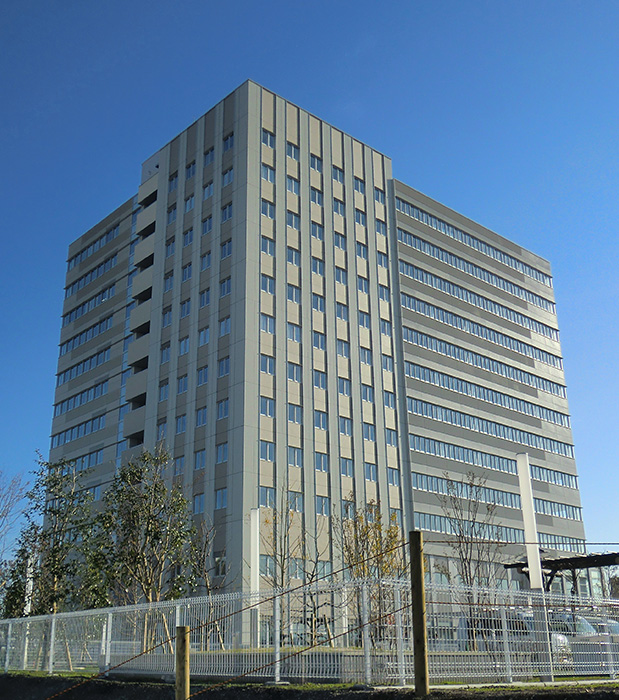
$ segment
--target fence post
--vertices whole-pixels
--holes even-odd
[[[9,621],[8,626],[7,637],[6,641],[5,660],[4,666],[5,668],[5,673],[8,673],[10,661],[10,648],[12,641],[12,631],[13,623]]]
[[[403,686],[406,684],[406,677],[403,642],[403,627],[401,597],[401,592],[397,584],[394,590],[395,617],[396,635],[397,664],[398,668],[399,683]]]
[[[190,645],[189,626],[178,626],[176,629],[176,655],[175,653],[176,667],[175,700],[188,700],[190,692]]]
[[[412,614],[415,675],[415,695],[419,697],[425,697],[429,695],[429,676],[428,669],[425,595],[423,549],[423,536],[421,532],[413,530],[409,533],[410,543]]]
[[[105,650],[104,667],[107,674],[111,665],[111,653],[112,633],[113,613],[109,612],[107,616],[106,629]]]
[[[30,631],[30,622],[26,622],[25,625],[22,654],[21,666],[21,670],[27,670],[28,658],[29,633]]]
[[[49,652],[48,663],[48,674],[53,675],[54,659],[55,635],[56,625],[56,615],[54,614],[51,619],[50,630]]]
[[[502,634],[502,640],[506,669],[506,680],[509,684],[513,682],[513,678],[511,660],[511,655],[510,651],[505,608],[503,604],[500,605],[500,615]]]
[[[365,682],[370,684],[372,680],[371,651],[369,623],[369,606],[367,585],[367,581],[363,581],[361,592],[361,607],[362,639],[364,654],[364,668]]]
[[[280,651],[280,629],[281,607],[281,599],[279,594],[276,594],[273,601],[273,637],[274,659],[274,682],[278,684],[281,680]]]

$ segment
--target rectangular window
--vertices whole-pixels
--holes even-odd
[[[380,220],[376,220],[376,233],[382,235],[386,236],[387,232],[386,223]]]
[[[229,415],[229,402],[228,398],[226,398],[217,402],[217,420],[227,419]]]
[[[363,328],[370,329],[371,325],[371,319],[369,314],[360,310],[358,313],[359,326]]]
[[[346,251],[347,247],[346,241],[346,237],[342,234],[338,233],[334,233],[334,246],[339,249]]]
[[[314,293],[312,295],[312,307],[315,311],[324,312],[325,310],[325,298],[321,295]]]
[[[288,420],[289,422],[301,425],[302,423],[302,406],[296,404],[288,403]]]
[[[363,436],[364,440],[375,442],[376,440],[376,432],[374,424],[364,422],[362,428]]]
[[[275,489],[272,487],[259,486],[259,506],[269,508],[275,508]]]
[[[335,270],[335,276],[336,282],[343,285],[347,285],[347,272],[344,268],[336,267]]]
[[[298,267],[300,266],[300,251],[291,247],[287,247],[287,262]]]
[[[312,273],[324,276],[324,262],[318,258],[312,256],[311,263]]]
[[[386,390],[383,392],[384,396],[384,405],[388,408],[395,409],[395,393]]]
[[[289,491],[288,496],[289,507],[290,511],[302,513],[304,509],[303,506],[303,495],[301,492]]]
[[[169,385],[167,381],[163,382],[159,385],[159,400],[160,402],[168,399],[169,393]]]
[[[191,303],[189,299],[188,299],[181,302],[180,313],[180,318],[184,318],[190,315]]]
[[[370,348],[359,347],[360,363],[371,366],[373,363],[372,352]]]
[[[260,575],[267,578],[273,578],[275,575],[275,563],[274,558],[270,555],[260,554]]]
[[[205,235],[211,232],[213,223],[212,216],[208,216],[202,223],[202,235]]]
[[[218,360],[218,378],[221,378],[230,374],[230,360],[229,356],[224,357]]]
[[[341,377],[338,377],[338,393],[344,396],[349,397],[351,396],[351,383],[349,379]]]
[[[184,282],[188,281],[192,276],[192,264],[191,262],[186,265],[182,267],[182,277],[181,281]]]
[[[169,178],[168,191],[171,192],[176,190],[178,185],[178,173],[173,173]]]
[[[323,496],[316,496],[316,515],[330,516],[330,498]]]
[[[379,299],[383,301],[389,302],[390,300],[389,288],[387,286],[383,285],[379,285]]]
[[[362,400],[367,402],[374,403],[374,389],[371,385],[362,384],[361,388],[361,392]]]
[[[299,215],[291,211],[287,211],[286,220],[287,226],[292,228],[296,230],[300,230],[300,219]]]
[[[346,358],[350,358],[350,346],[349,342],[339,339],[337,341],[337,354],[342,357]]]
[[[196,410],[196,427],[201,427],[206,425],[207,419],[207,410],[206,406]]]
[[[322,159],[319,157],[315,155],[311,154],[310,157],[310,168],[317,171],[317,172],[322,173]]]
[[[275,319],[274,317],[264,313],[260,313],[260,330],[267,333],[271,334],[275,334]]]
[[[326,373],[320,370],[314,369],[313,372],[313,384],[316,389],[326,390],[327,386],[327,377]]]
[[[340,471],[342,476],[353,477],[354,475],[354,467],[353,460],[349,458],[341,457],[340,460]]]
[[[214,162],[214,148],[209,148],[204,154],[204,167]]]
[[[394,371],[393,366],[393,357],[383,354],[382,357],[382,367],[384,371],[392,372]]]
[[[228,296],[231,292],[231,278],[227,277],[220,281],[220,297]]]
[[[392,333],[392,326],[390,322],[386,320],[382,319],[380,321],[380,326],[381,334],[391,337]]]
[[[179,356],[186,355],[189,351],[189,337],[184,337],[179,340]]]
[[[273,419],[275,412],[275,406],[274,399],[262,396],[260,398],[260,415],[268,417]]]
[[[328,420],[327,413],[323,411],[318,410],[314,410],[314,427],[317,429],[326,431],[328,428]]]
[[[177,378],[177,394],[181,394],[186,392],[188,388],[188,375],[183,375]]]
[[[164,280],[164,292],[167,292],[172,290],[173,286],[173,273],[169,273],[165,275]]]
[[[358,242],[356,244],[356,248],[357,256],[365,260],[369,259],[368,258],[368,246],[362,243]]]
[[[274,375],[275,371],[275,358],[269,355],[261,354],[260,357],[260,372],[270,375]]]
[[[365,226],[367,221],[365,212],[362,211],[356,208],[355,213],[355,223],[358,224]]]
[[[322,206],[323,204],[323,193],[317,189],[312,187],[310,191],[310,201],[315,204]]]
[[[287,191],[293,194],[297,195],[299,194],[300,186],[299,180],[287,175],[286,182]]]
[[[222,173],[222,187],[232,183],[234,178],[234,169],[231,167]]]
[[[354,189],[355,191],[361,193],[359,194],[365,195],[365,185],[364,181],[357,177],[355,177],[354,180]]]
[[[398,438],[397,431],[386,427],[386,445],[397,447]]]
[[[201,267],[201,271],[205,271],[211,267],[212,256],[211,255],[211,251],[207,251],[206,253],[202,255],[200,259]]]
[[[378,265],[384,268],[388,268],[388,257],[385,253],[378,251],[377,256]]]
[[[274,183],[275,181],[275,169],[263,163],[261,166],[261,178],[269,182]]]
[[[311,222],[311,236],[319,240],[324,240],[324,228],[322,225],[315,222]]]
[[[207,384],[208,378],[208,366],[204,366],[199,368],[197,372],[197,385],[200,386]]]
[[[342,184],[344,183],[344,171],[340,168],[336,166],[332,166],[332,174],[333,180],[334,180]]]
[[[182,415],[177,417],[176,422],[176,433],[179,434],[184,433],[186,430],[186,415],[184,414]]]
[[[201,470],[205,468],[206,464],[206,450],[202,449],[203,450],[196,451],[194,455],[194,470]]]
[[[266,255],[273,256],[275,255],[275,241],[263,235],[261,238],[261,252],[265,253]]]
[[[287,286],[287,297],[288,301],[290,301],[294,303],[299,304],[301,299],[301,288],[292,284],[288,283]]]
[[[172,314],[171,307],[167,307],[163,309],[162,316],[162,328],[165,328],[171,325],[172,321]]]
[[[232,218],[232,203],[229,203],[221,208],[221,222],[222,224]]]
[[[375,187],[375,200],[380,203],[383,204],[385,203],[385,192],[381,189]]]
[[[348,436],[352,436],[352,419],[345,417],[339,417],[339,431],[341,435]]]
[[[224,509],[227,507],[227,487],[223,487],[215,490],[215,510]]]
[[[223,148],[224,152],[225,152],[233,148],[234,144],[234,134],[232,133],[228,135],[223,139]]]
[[[299,161],[299,147],[289,142],[287,142],[286,149],[286,155],[294,160]]]
[[[346,304],[340,302],[336,302],[336,317],[341,320],[348,321],[349,317],[349,310]]]
[[[167,436],[167,422],[164,420],[157,423],[157,440],[160,441],[165,440]]]
[[[387,467],[387,481],[390,486],[400,486],[400,475],[398,469]]]
[[[228,443],[224,442],[216,445],[216,463],[219,464],[224,463],[228,461]]]
[[[210,331],[209,327],[204,327],[199,330],[198,339],[198,343],[200,347],[208,344],[210,337]]]
[[[275,205],[267,200],[263,199],[261,201],[261,214],[266,217],[271,219],[275,219]]]
[[[264,461],[273,462],[275,461],[275,443],[268,441],[260,440],[259,447],[259,451],[260,459]]]
[[[167,216],[167,223],[168,225],[173,223],[176,219],[177,210],[176,205],[174,205],[168,209]]]
[[[195,203],[195,199],[193,194],[186,198],[185,201],[185,208],[184,210],[186,214],[192,210],[193,210]]]
[[[317,331],[313,331],[313,347],[319,350],[326,350],[326,336],[324,333]]]
[[[288,340],[295,342],[301,342],[301,327],[298,325],[288,321],[287,326],[287,336]]]
[[[204,493],[200,493],[193,496],[193,514],[200,514],[204,512]]]
[[[293,381],[299,383],[302,381],[302,369],[301,365],[288,361],[287,366],[287,376],[288,380]]]
[[[183,455],[174,459],[174,475],[177,476],[183,473],[184,469],[184,463],[185,459]]]
[[[173,238],[166,241],[165,248],[165,257],[168,258],[172,256],[174,254],[175,250],[175,241]]]
[[[377,482],[377,468],[376,464],[366,462],[364,466],[365,470],[365,479],[368,481]]]
[[[163,364],[169,362],[170,358],[170,346],[169,344],[165,344],[161,346],[160,363]]]
[[[358,276],[358,291],[362,293],[369,293],[369,282],[367,278],[360,276]]]
[[[342,216],[345,216],[345,203],[342,201],[335,198],[334,197],[333,204],[333,212]]]
[[[295,447],[288,447],[288,466],[302,468],[303,464],[303,453],[301,448]]]
[[[230,239],[220,244],[220,256],[222,260],[227,258],[231,256],[232,252],[232,240]]]
[[[275,148],[275,135],[271,132],[263,128],[262,131],[262,143],[270,148]]]
[[[270,294],[275,294],[275,279],[272,277],[263,273],[262,272],[260,280],[260,287],[263,292]]]

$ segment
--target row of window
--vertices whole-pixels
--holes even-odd
[[[105,233],[68,260],[68,269],[69,271],[92,255],[117,237],[119,233],[119,225],[117,225]]]
[[[457,523],[457,527],[470,532],[475,532],[475,536],[485,539],[513,544],[524,543],[524,531],[521,529],[508,527],[497,525],[489,525],[482,523],[476,523],[469,521],[464,521],[461,523]],[[421,530],[442,533],[452,535],[457,535],[454,519],[439,515],[414,511],[414,527]]]
[[[469,234],[424,211],[396,196],[396,209],[408,216],[478,251],[527,276],[540,282],[548,287],[552,287],[552,278],[539,270],[517,259],[505,252]]]
[[[562,398],[566,398],[566,390],[565,386],[479,354],[420,332],[409,327],[403,326],[403,340],[410,343],[464,363],[535,388]]]
[[[111,348],[108,347],[61,372],[57,376],[57,386],[60,386],[70,380],[82,375],[82,374],[99,366],[110,359]]]
[[[76,471],[81,471],[92,468],[103,463],[103,449],[99,449],[84,455],[83,455],[71,460],[71,461],[75,466]]]
[[[408,377],[467,396],[473,397],[482,401],[496,405],[568,428],[570,424],[569,416],[515,397],[433,370],[405,361],[405,373]]]
[[[419,268],[400,260],[399,267],[401,274],[430,287],[474,306],[553,340],[558,341],[558,330],[507,307]]]
[[[470,465],[477,466],[513,474],[517,474],[517,465],[516,460],[498,456],[452,444],[410,434],[409,439],[409,446],[412,451],[439,457],[445,459]],[[566,473],[534,465],[530,465],[531,478],[540,481],[574,489],[578,489],[577,477]]]
[[[105,427],[105,413],[103,415],[96,417],[56,434],[52,435],[51,444],[52,449],[58,447],[102,429]]]
[[[65,298],[69,297],[86,286],[90,283],[110,270],[117,264],[117,254],[114,254],[99,265],[89,271],[67,287],[65,291]]]
[[[54,418],[100,397],[108,393],[108,380],[106,380],[70,397],[54,406]]]
[[[504,491],[482,486],[476,486],[472,487],[466,483],[420,473],[412,472],[412,488],[418,490],[438,494],[442,496],[452,496],[466,500],[474,500],[486,503],[521,510],[521,498],[519,494]]]
[[[484,419],[458,411],[415,399],[407,396],[407,405],[409,413],[476,432],[493,436],[505,440],[560,455],[569,458],[573,458],[573,446],[559,441]]]
[[[405,308],[423,315],[427,317],[498,345],[504,347],[517,353],[534,359],[559,369],[563,368],[561,357],[557,356],[490,328],[415,298],[401,291],[401,305]]]
[[[229,418],[229,399],[225,398],[217,402],[216,407],[216,420],[221,420]],[[197,428],[206,426],[207,420],[207,408],[203,407],[196,410],[195,415],[195,427]],[[183,414],[176,417],[175,432],[178,435],[185,433],[187,429],[187,415]],[[165,440],[167,437],[167,419],[162,419],[157,424],[157,440]]]
[[[185,181],[189,180],[194,177],[196,170],[196,163],[195,160],[185,166]],[[168,192],[172,192],[176,190],[178,186],[178,172],[174,172],[169,176],[168,187]],[[203,167],[212,164],[214,161],[214,148],[211,147],[204,152]],[[232,133],[226,136],[223,140],[223,151],[225,152],[231,149],[234,144],[234,134]]]
[[[233,206],[231,202],[221,206],[220,223],[222,224],[231,219],[233,212]],[[175,222],[177,217],[177,205],[175,204],[168,208],[167,215],[167,224],[169,225]],[[190,195],[185,201],[184,206],[185,213],[189,213],[194,208],[195,200],[194,195]],[[203,221],[203,234],[208,233],[212,228],[212,216],[210,216]]]
[[[547,515],[560,518],[582,521],[582,508],[562,503],[554,502],[536,498],[534,498],[534,507],[536,513]]]
[[[215,499],[214,509],[219,510],[227,508],[227,486],[219,489],[215,489]],[[200,493],[193,496],[193,514],[196,515],[204,513],[205,501],[205,493]],[[221,569],[214,575],[223,575]]]
[[[80,333],[70,338],[60,345],[59,351],[60,357],[69,352],[103,333],[111,328],[113,324],[113,314],[107,317],[89,327]]]
[[[64,327],[70,323],[78,319],[82,316],[114,296],[115,292],[115,284],[112,284],[95,295],[83,303],[73,309],[62,317],[62,327]]]
[[[399,241],[435,259],[443,262],[482,281],[539,307],[551,313],[556,314],[555,304],[547,299],[528,290],[514,283],[439,247],[421,239],[415,235],[398,228],[397,232]]]

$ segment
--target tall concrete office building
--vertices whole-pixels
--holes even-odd
[[[546,261],[394,179],[391,159],[249,80],[143,163],[138,193],[70,245],[50,459],[67,458],[92,469],[87,480],[98,499],[121,461],[162,441],[171,453],[170,483],[181,484],[197,518],[208,517],[216,527],[215,556],[235,588],[255,584],[257,561],[265,575],[273,568],[265,522],[273,507],[292,511],[300,549],[293,553],[292,579],[303,576],[303,560],[312,560],[321,574],[338,565],[339,555],[333,524],[371,501],[406,530],[413,527],[444,535],[451,529],[438,499],[446,488],[445,472],[458,481],[470,470],[487,481],[483,498],[496,504],[501,537],[512,543],[511,556],[525,553],[515,455],[528,452],[540,540],[546,550],[581,551],[584,535],[550,269]],[[263,537],[252,535],[250,511],[261,513]],[[431,556],[444,556],[444,547],[428,547]]]

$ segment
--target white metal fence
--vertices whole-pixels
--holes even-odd
[[[288,591],[214,595],[153,604],[0,621],[0,666],[7,670],[70,671],[129,673],[160,677],[174,674],[174,633],[177,625],[191,626],[191,673],[193,677],[307,681],[357,681],[398,684],[413,682],[412,628],[410,613],[410,587],[408,581],[372,580],[318,584]],[[619,666],[619,600],[585,599],[492,589],[427,585],[426,590],[430,682],[507,682],[537,678],[551,679],[566,675],[593,675],[614,677]]]

